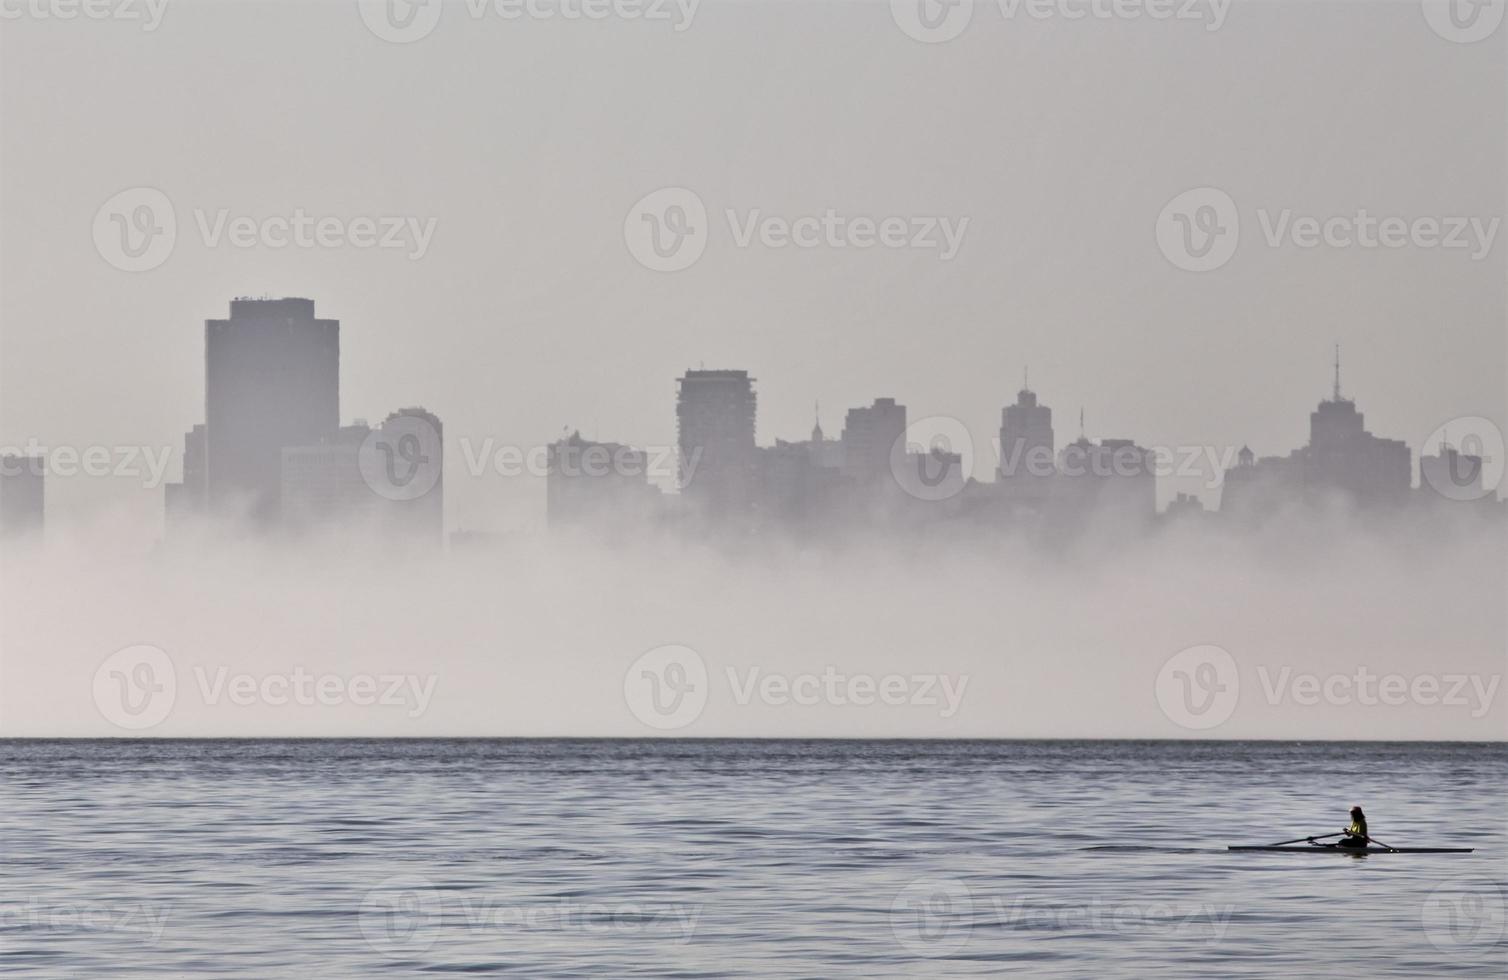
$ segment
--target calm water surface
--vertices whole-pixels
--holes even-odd
[[[460,974],[718,976],[1030,975],[1035,976],[1504,976],[1508,971],[1503,905],[1508,868],[1508,745],[1083,742],[457,741],[142,741],[0,742],[0,950],[7,975],[46,977],[368,977]],[[1355,856],[1225,852],[1227,842],[1260,843],[1339,830],[1351,802],[1365,804],[1375,836],[1389,843],[1475,846],[1474,855]]]

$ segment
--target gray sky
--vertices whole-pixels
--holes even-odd
[[[1259,453],[1285,452],[1305,441],[1308,413],[1328,389],[1331,344],[1343,344],[1347,384],[1375,432],[1419,445],[1433,428],[1456,416],[1505,417],[1505,236],[1475,260],[1470,249],[1268,246],[1260,215],[1503,217],[1508,26],[1471,45],[1434,32],[1418,3],[1245,3],[1196,21],[1037,18],[979,1],[964,32],[942,44],[915,41],[881,3],[704,3],[682,32],[665,21],[472,17],[464,3],[447,4],[430,35],[401,45],[378,38],[352,4],[170,3],[153,31],[138,20],[41,19],[29,12],[0,26],[0,314],[0,444],[175,446],[202,414],[202,324],[240,294],[304,295],[343,324],[342,416],[379,419],[400,405],[425,404],[446,422],[451,525],[526,528],[543,519],[537,483],[458,471],[457,439],[537,446],[569,424],[600,438],[657,446],[674,441],[673,379],[688,366],[746,367],[760,379],[759,440],[804,436],[817,398],[833,435],[846,408],[891,394],[918,416],[950,414],[987,442],[1026,365],[1067,442],[1084,407],[1090,436],[1128,436],[1150,445],[1250,443]],[[737,247],[724,209],[738,214],[968,218],[958,254],[944,262],[936,249]],[[427,250],[207,245],[196,216],[289,216],[298,208],[317,216],[435,219]],[[690,269],[649,271],[625,246],[624,218],[643,195],[666,186],[692,189],[708,210],[707,251]],[[1177,269],[1157,247],[1157,215],[1176,194],[1208,185],[1231,195],[1242,221],[1236,254],[1210,273]],[[158,188],[173,203],[178,235],[172,254],[152,271],[125,273],[100,257],[90,226],[111,195],[132,187]],[[161,494],[123,481],[68,481],[51,488],[56,520],[107,501],[157,521]]]
[[[1427,433],[1462,415],[1505,421],[1505,25],[1473,44],[1434,9],[1413,2],[1189,5],[1197,20],[1070,19],[1059,9],[974,2],[968,24],[947,41],[920,28],[911,3],[701,3],[685,31],[661,20],[472,17],[457,0],[424,37],[395,44],[381,8],[345,3],[171,3],[159,20],[56,20],[9,0],[0,40],[0,446],[176,448],[203,411],[203,325],[239,295],[306,295],[343,324],[342,414],[348,421],[422,403],[445,420],[450,526],[526,531],[543,523],[541,480],[468,476],[464,447],[540,446],[571,424],[593,437],[656,447],[674,442],[674,379],[689,366],[748,368],[760,381],[759,440],[804,437],[817,399],[831,435],[848,407],[893,395],[919,416],[954,415],[980,444],[982,460],[1025,366],[1067,443],[1084,408],[1089,436],[1282,453],[1306,441],[1309,411],[1329,391],[1331,345],[1344,345],[1347,384],[1374,432],[1421,446]],[[686,734],[1187,735],[1207,732],[1178,722],[1181,651],[1217,645],[1239,669],[1241,699],[1215,736],[1501,738],[1504,707],[1306,705],[1272,677],[1433,672],[1500,680],[1503,664],[1501,541],[1462,524],[1457,537],[1398,527],[1386,546],[1341,524],[1247,541],[1172,533],[1137,547],[1008,562],[988,546],[899,555],[776,556],[737,570],[687,544],[617,562],[538,539],[422,567],[316,548],[294,557],[248,547],[139,557],[161,527],[161,489],[134,477],[52,480],[47,545],[7,581],[7,732],[117,734],[97,686],[137,676],[110,659],[145,643],[172,660],[180,688],[175,714],[154,733],[645,734],[627,694],[639,657],[682,643],[706,661],[712,699]],[[963,709],[803,710],[735,700],[749,664],[769,671],[929,671],[971,679]],[[439,679],[431,711],[209,707],[216,675],[294,671],[405,671]],[[700,239],[657,272],[639,202],[667,187]],[[230,225],[298,217],[334,219],[327,245],[274,247],[265,233],[240,246]],[[177,229],[171,247],[133,258],[121,233],[165,200]],[[833,212],[844,232],[812,248],[781,247],[778,224]],[[401,248],[360,247],[360,222],[399,218]],[[1383,217],[1414,229],[1403,248],[1360,246]],[[887,219],[904,219],[906,247],[856,247]],[[914,237],[934,218],[957,235],[953,255]],[[1464,249],[1429,239],[1464,222]],[[1323,224],[1331,243],[1301,244]]]

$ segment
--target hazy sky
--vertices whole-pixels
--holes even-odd
[[[571,424],[596,437],[656,446],[674,442],[674,378],[689,366],[747,368],[759,378],[759,440],[804,437],[817,398],[833,435],[847,407],[894,395],[918,416],[951,414],[987,443],[1029,363],[1033,385],[1055,410],[1059,443],[1074,438],[1081,405],[1092,437],[1127,436],[1149,445],[1248,443],[1260,453],[1283,453],[1306,440],[1308,413],[1329,388],[1331,344],[1343,344],[1347,383],[1374,431],[1412,444],[1453,416],[1505,417],[1505,233],[1484,249],[1269,246],[1263,228],[1281,216],[1474,217],[1485,225],[1504,216],[1508,25],[1474,45],[1442,38],[1417,3],[1237,3],[1211,31],[1213,8],[1194,5],[1199,20],[1071,20],[977,1],[966,30],[942,44],[910,38],[887,3],[700,3],[687,30],[662,20],[473,17],[464,3],[446,4],[432,33],[408,44],[380,39],[353,3],[169,3],[152,31],[144,0],[126,18],[57,20],[16,2],[0,29],[0,445],[174,446],[203,412],[203,323],[240,294],[305,295],[342,324],[342,416],[379,419],[401,405],[424,404],[445,420],[450,525],[523,528],[543,520],[537,482],[466,477],[457,440],[536,446]],[[735,231],[754,214],[794,219],[831,210],[844,217],[968,219],[957,255],[944,261],[938,249],[737,246]],[[425,250],[210,244],[200,229],[226,217],[400,217],[433,229]],[[625,245],[625,218],[643,196],[666,186],[691,189],[707,208],[706,254],[684,271],[652,272]],[[1208,185],[1228,193],[1240,213],[1239,248],[1214,272],[1178,269],[1158,248],[1157,217],[1175,195]],[[107,199],[136,186],[161,190],[177,215],[177,245],[157,269],[126,273],[103,259],[90,229]],[[124,482],[68,480],[50,489],[55,520],[105,499],[158,520],[161,493]]]

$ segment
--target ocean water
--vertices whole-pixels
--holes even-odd
[[[366,977],[512,974],[539,976],[950,976],[1015,974],[1052,977],[1503,976],[1508,973],[1504,904],[1508,879],[1508,745],[1407,743],[659,741],[651,740],[257,741],[0,741],[0,955],[8,977]],[[1393,845],[1475,846],[1465,856],[1227,853],[1228,842],[1261,843],[1339,830],[1353,802],[1365,805],[1375,837]]]

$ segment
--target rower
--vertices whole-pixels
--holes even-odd
[[[1346,836],[1339,841],[1336,846],[1354,848],[1365,848],[1369,842],[1366,818],[1360,806],[1353,806],[1349,813],[1352,822],[1345,832]]]

